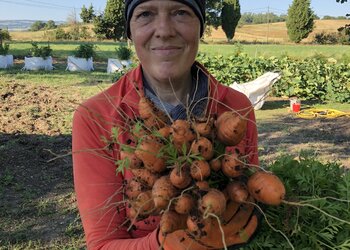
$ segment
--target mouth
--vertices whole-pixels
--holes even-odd
[[[158,47],[153,47],[151,50],[157,54],[160,55],[167,56],[174,55],[180,52],[181,51],[181,47],[177,46],[160,46]]]

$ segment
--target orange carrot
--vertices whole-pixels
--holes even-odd
[[[286,191],[284,186],[281,180],[275,175],[271,173],[263,171],[257,171],[249,178],[247,184],[249,192],[255,199],[263,203],[270,205],[278,205],[281,203],[285,196]]]

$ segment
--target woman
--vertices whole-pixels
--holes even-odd
[[[243,95],[218,83],[199,63],[195,62],[200,38],[203,34],[205,21],[205,0],[125,0],[125,13],[128,37],[133,41],[140,65],[128,73],[110,88],[91,98],[79,107],[74,116],[73,129],[73,158],[75,187],[78,205],[89,249],[158,249],[161,243],[165,249],[198,249],[217,248],[242,243],[248,240],[255,230],[257,222],[255,215],[252,215],[252,208],[246,209],[234,216],[229,208],[225,213],[233,218],[231,223],[221,228],[214,224],[211,231],[198,242],[192,239],[183,231],[178,231],[163,238],[158,229],[159,216],[151,216],[145,220],[137,222],[131,227],[125,223],[127,221],[128,207],[123,206],[123,197],[122,186],[125,180],[132,178],[132,174],[128,171],[116,173],[115,159],[119,159],[119,145],[111,142],[117,129],[123,130],[134,116],[138,114],[138,102],[142,93],[155,103],[157,107],[170,115],[172,119],[186,119],[187,110],[192,110],[192,115],[201,116],[206,114],[221,113],[229,108],[238,110],[249,119],[246,136],[237,150],[247,155],[249,164],[258,165],[257,146],[257,134],[253,110],[248,99]],[[130,142],[130,134],[123,133],[117,139],[122,143]],[[226,239],[224,244],[219,236],[220,230],[224,231]],[[238,234],[247,227],[244,238]]]

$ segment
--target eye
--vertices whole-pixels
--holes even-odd
[[[188,15],[189,15],[189,12],[183,9],[178,9],[180,10],[175,11],[175,15],[181,16]]]
[[[150,11],[144,11],[142,12],[138,14],[137,13],[136,19],[143,18],[147,18],[152,16],[152,12]]]

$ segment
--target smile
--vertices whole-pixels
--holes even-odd
[[[168,46],[166,47],[160,47],[152,48],[152,50],[155,54],[163,56],[169,56],[178,54],[182,51],[181,47],[172,46]]]

